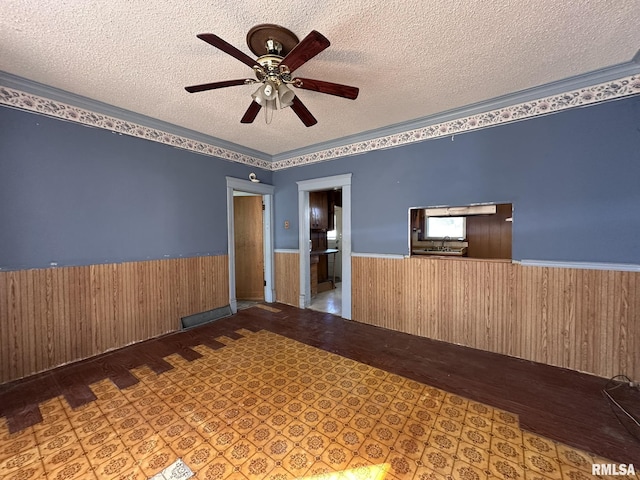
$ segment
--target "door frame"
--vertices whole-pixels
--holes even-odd
[[[274,249],[273,218],[273,204],[274,186],[226,176],[227,198],[227,220],[228,242],[229,297],[230,307],[233,313],[237,313],[235,263],[234,205],[234,191],[238,191],[262,195],[264,205],[263,222],[264,266],[265,283],[264,296],[266,302],[271,303],[275,301]]]
[[[342,301],[342,318],[351,319],[352,308],[351,295],[351,255],[352,251],[351,238],[351,181],[352,173],[346,174],[307,180],[297,182],[298,188],[299,222],[299,272],[300,282],[299,289],[300,293],[299,302],[300,308],[306,308],[311,304],[310,281],[310,258],[308,254],[310,241],[310,217],[309,192],[327,190],[338,188],[342,189]]]

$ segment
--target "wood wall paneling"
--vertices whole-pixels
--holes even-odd
[[[125,263],[0,272],[0,384],[57,366],[177,330],[181,317],[229,304],[228,281],[228,257],[224,255]]]
[[[490,215],[472,215],[467,217],[467,223],[466,227],[467,231],[468,250],[467,257],[472,258],[512,259],[512,222],[507,222],[506,219],[512,216],[512,204],[498,204],[496,207],[496,214]]]
[[[352,290],[353,318],[358,321],[409,333],[608,377],[617,374],[625,374],[637,381],[640,376],[640,273],[524,266],[518,264],[482,260],[418,258],[400,259],[354,257]],[[179,329],[180,317],[228,304],[228,256],[214,256],[86,266],[0,272],[0,382],[4,382]],[[277,301],[296,306],[299,300],[299,254],[275,252]]]
[[[607,377],[622,373],[636,380],[640,379],[640,356],[636,353],[640,345],[640,273],[631,272],[523,266],[507,262],[465,259],[440,259],[419,257],[396,259],[353,257],[352,262],[353,274],[353,320],[395,330]]]
[[[275,252],[275,266],[276,288],[276,300],[278,302],[294,306],[298,306],[300,293],[299,284],[300,279],[299,270],[299,256],[298,252]]]

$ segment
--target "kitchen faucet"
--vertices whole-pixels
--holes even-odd
[[[448,236],[445,236],[442,241],[441,247],[441,251],[445,251],[445,243],[447,240],[451,240],[452,239]]]

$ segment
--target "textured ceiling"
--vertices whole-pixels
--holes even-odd
[[[640,3],[636,0],[459,0],[399,1],[359,0],[291,1],[273,0],[269,2],[250,0],[195,2],[123,0],[1,0],[0,5],[0,69],[5,72],[273,155],[419,118],[630,61],[640,48]],[[301,39],[315,28],[331,41],[331,46],[297,70],[295,75],[360,87],[360,96],[354,101],[305,90],[295,91],[319,122],[307,129],[290,109],[275,112],[270,126],[261,114],[252,125],[240,124],[256,86],[245,85],[193,94],[186,93],[184,86],[253,76],[249,67],[195,37],[198,33],[214,33],[254,58],[246,43],[246,34],[253,25],[272,22],[290,29]]]

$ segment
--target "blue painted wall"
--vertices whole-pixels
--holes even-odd
[[[273,178],[275,187],[276,248],[298,248],[297,181],[352,172],[352,246],[354,252],[408,254],[407,210],[412,206],[455,205],[482,202],[512,202],[514,207],[513,242],[513,259],[640,264],[640,97],[634,97],[529,120],[412,145],[275,172]],[[291,222],[290,230],[283,229],[285,219]]]
[[[412,206],[490,202],[512,202],[515,209],[513,251],[514,259],[629,263],[640,264],[640,96],[464,134],[361,155],[277,172],[260,171],[261,180],[275,184],[276,248],[298,248],[297,181],[352,172],[353,246],[354,252],[407,254],[407,209]],[[48,267],[53,261],[62,266],[227,253],[226,175],[246,179],[255,168],[192,153],[155,143],[15,110],[0,107],[0,269]],[[289,220],[292,228],[284,230],[284,220]]]
[[[14,269],[48,267],[53,262],[60,266],[223,254],[227,254],[226,176],[247,179],[250,172],[256,171],[265,183],[271,181],[271,173],[228,161],[196,154],[157,143],[3,107],[0,111],[0,269]]]

